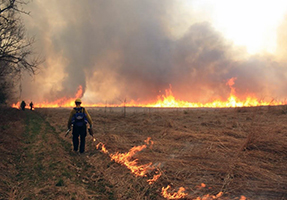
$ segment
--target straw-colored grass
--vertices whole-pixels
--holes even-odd
[[[234,108],[212,109],[148,109],[141,111],[126,108],[125,118],[122,112],[117,112],[110,108],[106,113],[103,109],[87,108],[93,119],[95,136],[98,141],[93,142],[91,137],[87,137],[87,153],[85,157],[72,159],[71,163],[76,162],[81,168],[85,168],[85,174],[81,173],[81,180],[88,183],[82,189],[93,190],[92,184],[103,189],[96,191],[101,193],[102,197],[120,199],[164,199],[161,195],[161,187],[171,186],[170,192],[176,192],[180,187],[184,187],[187,194],[186,199],[192,199],[206,195],[217,195],[220,191],[224,194],[218,199],[239,199],[242,195],[249,199],[287,199],[287,115],[283,106],[277,107]],[[151,171],[144,177],[136,177],[125,167],[111,160],[109,156],[95,148],[96,143],[101,141],[110,153],[126,153],[133,147],[143,145],[149,136],[154,143],[151,148],[147,148],[137,153],[134,157],[140,165],[151,162],[158,167],[158,171],[163,175],[151,186],[146,182],[157,172]],[[64,137],[70,109],[36,109],[37,113],[41,115],[45,121],[49,123],[64,141],[71,142],[69,137]]]

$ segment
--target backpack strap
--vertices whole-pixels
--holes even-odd
[[[82,107],[76,107],[73,109],[77,112],[75,113],[84,113],[84,108]]]

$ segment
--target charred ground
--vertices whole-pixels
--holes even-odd
[[[170,192],[176,192],[180,186],[185,188],[189,199],[203,196],[207,194],[216,195],[221,191],[225,193],[220,199],[238,199],[242,194],[249,199],[287,199],[287,124],[286,106],[272,107],[209,109],[176,109],[170,110],[156,109],[133,110],[125,114],[112,109],[103,109],[93,108],[87,109],[93,118],[96,143],[88,135],[86,147],[87,151],[85,155],[74,154],[71,150],[71,142],[70,135],[65,139],[66,124],[70,110],[62,108],[54,109],[37,109],[33,111],[21,111],[9,108],[3,108],[1,112],[1,133],[0,137],[1,157],[1,183],[0,199],[47,199],[51,198],[64,199],[164,199],[160,194],[162,187],[171,186]],[[149,136],[154,142],[153,148],[144,149],[134,157],[142,164],[150,162],[160,165],[161,176],[152,186],[146,182],[153,174],[153,170],[145,177],[135,177],[123,166],[110,160],[108,156],[95,148],[98,141],[104,143],[109,152],[128,152],[132,147],[142,145]]]

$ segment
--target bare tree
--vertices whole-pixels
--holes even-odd
[[[34,75],[36,70],[39,63],[39,59],[31,56],[33,55],[32,49],[32,45],[34,41],[34,38],[30,38],[26,36],[24,26],[20,14],[29,14],[22,9],[22,5],[27,4],[27,2],[20,0],[0,0],[0,103],[4,103],[10,95],[9,94],[12,89],[13,83],[18,82],[21,75],[21,71],[26,71],[33,75]]]

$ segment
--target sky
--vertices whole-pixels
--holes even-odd
[[[74,97],[80,84],[84,91],[82,99],[88,103],[107,103],[119,104],[124,100],[145,103],[155,101],[158,95],[164,94],[165,90],[171,88],[175,98],[186,101],[206,103],[218,99],[225,100],[229,96],[231,88],[225,83],[232,78],[236,78],[234,84],[236,95],[242,99],[249,95],[255,96],[260,99],[268,99],[285,100],[287,96],[287,64],[286,54],[287,48],[287,2],[276,0],[239,0],[163,0],[159,1],[151,0],[60,0],[32,0],[24,9],[30,12],[30,16],[23,16],[23,21],[28,35],[35,37],[34,51],[45,59],[34,77],[24,74],[22,81],[22,92],[20,98],[31,100],[35,102],[51,102],[63,97]]]

